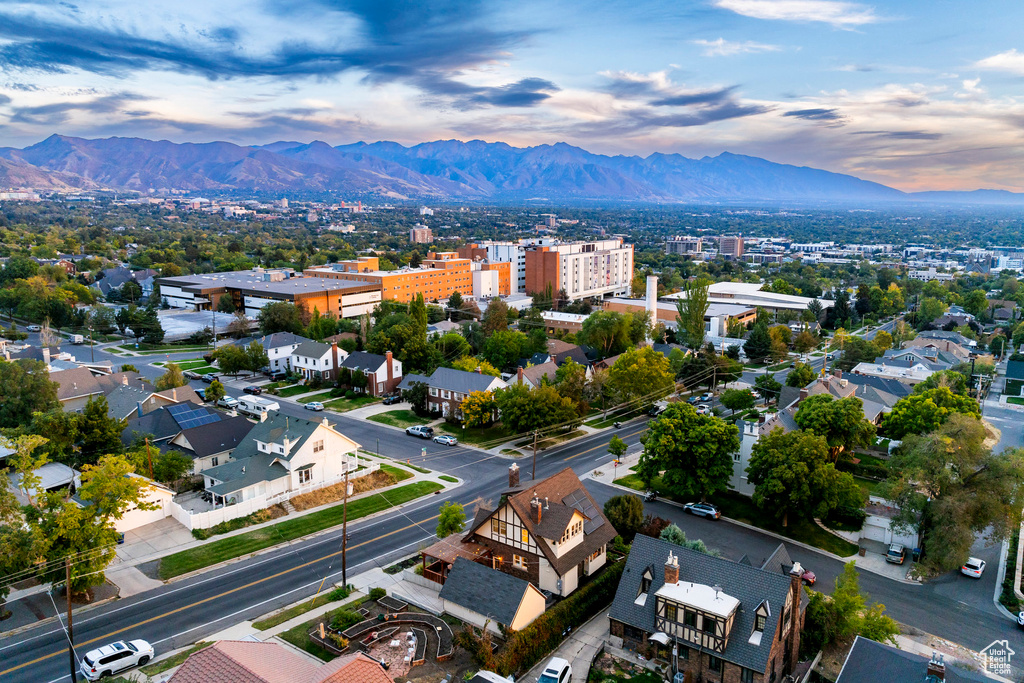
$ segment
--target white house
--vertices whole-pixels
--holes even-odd
[[[346,351],[338,347],[337,343],[328,344],[312,341],[305,341],[292,350],[290,360],[292,371],[307,380],[322,380],[332,382],[336,381],[339,368],[348,355]]]
[[[244,347],[255,341],[262,345],[268,357],[268,367],[272,373],[287,372],[291,370],[291,356],[293,351],[303,343],[313,341],[304,337],[288,332],[280,332],[258,337],[247,338],[235,343],[239,346]]]
[[[267,419],[255,426],[245,439],[231,454],[232,461],[202,471],[206,489],[212,496],[214,505],[232,504],[264,497],[268,505],[342,481],[346,471],[353,472],[358,468],[357,450],[359,445],[332,427],[326,418],[317,422],[291,417],[273,410]]]
[[[146,483],[145,493],[142,500],[143,503],[156,505],[153,509],[142,509],[138,506],[132,507],[119,519],[115,521],[115,529],[119,532],[124,533],[148,524],[162,520],[170,514],[171,503],[175,495],[174,491],[154,481],[140,475],[132,473],[128,475],[142,480]]]

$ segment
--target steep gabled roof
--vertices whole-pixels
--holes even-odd
[[[477,391],[487,391],[496,380],[501,387],[507,386],[500,378],[475,372],[468,372],[451,368],[441,368],[436,369],[429,378],[428,383],[431,387],[467,394]]]
[[[360,370],[364,372],[375,372],[386,363],[386,356],[382,355],[359,351],[356,351],[349,354],[341,364],[341,366],[352,370]]]
[[[181,437],[185,439],[191,447],[190,453],[193,457],[200,458],[237,448],[244,440],[254,426],[246,417],[239,415],[216,422],[181,431]]]
[[[321,358],[332,350],[332,345],[313,341],[306,341],[302,343],[291,352],[291,355],[310,358]]]
[[[103,392],[96,378],[87,368],[80,367],[50,373],[49,379],[59,384],[57,397],[59,401],[66,401],[78,397],[95,395]]]
[[[929,658],[879,643],[861,636],[857,636],[838,677],[837,683],[876,683],[884,681],[915,682],[925,683]],[[982,674],[957,666],[950,662],[945,665],[944,679],[946,683],[991,682],[993,679]]]
[[[527,592],[536,589],[527,581],[490,568],[463,557],[456,558],[439,595],[441,599],[466,608],[505,626],[512,624]]]

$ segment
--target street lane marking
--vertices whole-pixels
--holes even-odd
[[[599,444],[599,445],[583,451],[577,454],[563,459],[563,463],[573,459],[602,448],[607,448],[607,444]],[[626,438],[634,436],[640,433],[646,429],[646,426],[637,431],[626,434]]]
[[[298,570],[304,569],[319,562],[342,555],[340,550],[305,563],[204,599],[169,611],[86,641],[77,643],[79,647],[110,639],[114,636],[124,632],[153,622],[252,587]],[[352,546],[346,550],[352,550],[378,541],[411,528],[417,527],[439,517],[438,514],[419,522],[415,522],[377,537]],[[62,649],[16,666],[0,671],[0,676],[16,671],[65,653],[67,651]]]

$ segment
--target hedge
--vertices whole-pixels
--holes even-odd
[[[505,677],[513,673],[528,671],[531,667],[559,646],[567,631],[582,625],[610,604],[614,597],[626,562],[617,562],[608,566],[590,582],[560,602],[520,631],[509,632],[506,646],[495,659],[496,672]]]
[[[884,466],[864,463],[853,463],[849,461],[840,460],[836,465],[836,469],[866,478],[878,480],[883,480],[887,478],[889,473],[888,468]]]

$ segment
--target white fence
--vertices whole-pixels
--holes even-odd
[[[343,474],[332,479],[305,485],[296,489],[269,495],[258,495],[253,498],[230,505],[202,512],[191,512],[176,501],[171,501],[169,508],[171,516],[190,530],[210,528],[218,524],[251,514],[255,512],[283,502],[297,496],[345,481]],[[350,481],[377,471],[380,467],[379,463],[374,462],[358,472],[349,474]]]

